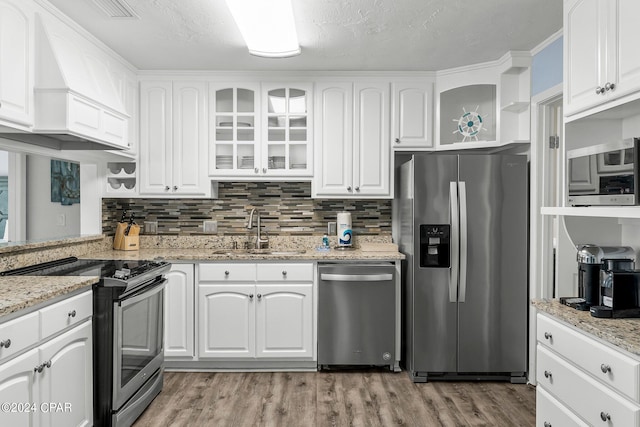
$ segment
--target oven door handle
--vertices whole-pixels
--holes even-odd
[[[118,305],[123,308],[141,301],[147,299],[163,290],[168,280],[166,278],[162,278],[161,280],[156,282],[152,285],[143,289],[128,297],[118,302]]]

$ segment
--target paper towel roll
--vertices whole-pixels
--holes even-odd
[[[338,245],[342,247],[352,247],[352,221],[350,212],[339,212],[337,215],[337,229]]]

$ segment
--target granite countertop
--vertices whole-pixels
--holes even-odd
[[[123,251],[113,250],[91,253],[82,257],[94,259],[148,260],[159,259],[171,261],[257,261],[261,260],[294,261],[376,261],[393,261],[405,259],[405,255],[397,251],[365,251],[358,249],[343,251],[333,249],[327,252],[312,249],[295,251],[291,249],[239,250],[202,248],[192,249],[146,249],[135,251]]]
[[[20,310],[31,308],[39,304],[82,288],[91,286],[100,279],[96,276],[83,276],[77,277],[65,276],[61,277],[43,276],[10,276],[6,277],[0,277],[0,317],[14,313]]]
[[[532,301],[532,305],[540,311],[551,315],[583,331],[591,334],[607,342],[623,349],[637,356],[640,356],[640,319],[623,318],[621,319],[608,319],[596,318],[590,315],[589,311],[580,311],[562,304],[557,300],[538,299]]]

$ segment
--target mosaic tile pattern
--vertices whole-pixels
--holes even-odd
[[[218,227],[217,236],[243,236],[256,233],[246,228],[250,210],[255,207],[260,211],[263,228],[272,235],[309,236],[326,234],[327,222],[336,220],[336,213],[340,211],[348,211],[352,213],[354,235],[391,235],[392,201],[382,199],[364,200],[312,199],[310,182],[262,182],[228,183],[220,182],[219,187],[219,197],[215,199],[102,199],[102,224],[104,233],[113,234],[123,209],[132,210],[139,219],[140,225],[144,221],[158,221],[158,235],[203,235],[202,226],[204,220],[216,220]]]

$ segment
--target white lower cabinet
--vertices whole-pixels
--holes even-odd
[[[313,356],[312,340],[313,336],[313,326],[312,284],[290,285],[265,284],[256,286],[257,297],[256,312],[257,344],[256,357],[283,358],[309,358]]]
[[[13,426],[90,426],[93,422],[92,321],[86,322],[0,366],[0,401],[10,410],[0,410],[0,425]]]
[[[40,399],[39,413],[42,426],[88,426],[93,424],[93,397],[92,342],[92,322],[88,321],[81,326],[75,328],[53,339],[41,346],[39,351],[40,363],[46,364],[39,379]]]
[[[0,412],[0,426],[89,426],[93,424],[93,382],[92,323],[91,319],[92,309],[91,290],[75,297],[64,300],[0,325],[0,331],[4,336],[3,341],[8,341],[19,343],[19,336],[32,336],[35,332],[35,339],[21,349],[27,351],[12,358],[8,355],[0,365],[0,402],[3,406]],[[69,321],[55,322],[61,312]],[[43,320],[40,325],[31,320],[35,318]],[[51,324],[57,326],[52,329]],[[45,324],[50,326],[44,329]]]
[[[193,358],[195,354],[194,339],[194,264],[172,264],[170,272],[166,274],[167,282],[164,293],[164,305],[165,309],[164,318],[164,354],[165,358]]]
[[[199,357],[220,357],[224,358],[255,357],[255,311],[254,307],[255,293],[255,284],[239,284],[205,285],[200,284],[199,289],[199,329],[200,333],[199,352]]]
[[[638,384],[637,367],[638,361],[629,356],[602,343],[595,338],[542,314],[538,314],[537,319],[537,409],[536,413],[537,425],[546,427],[550,425],[598,425],[634,427],[640,426],[640,400],[636,391]]]
[[[200,358],[245,359],[268,359],[273,360],[286,359],[315,360],[314,341],[313,268],[312,263],[302,264],[275,263],[271,264],[217,264],[214,268],[202,264],[198,289],[198,325],[199,349],[198,354]],[[241,272],[251,272],[254,280],[249,280],[246,274],[234,274]],[[224,278],[219,278],[221,271]]]

